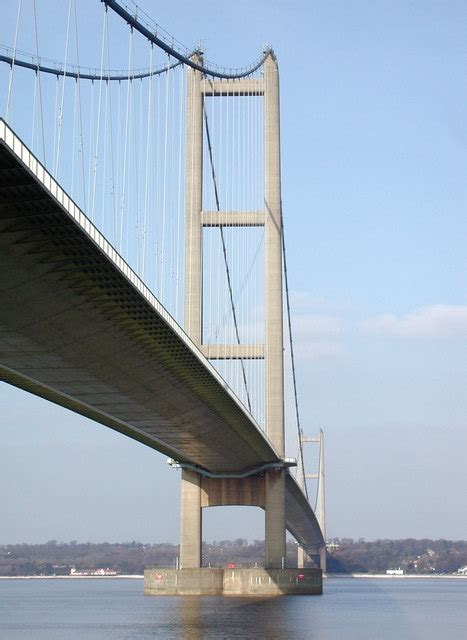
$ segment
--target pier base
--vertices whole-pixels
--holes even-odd
[[[215,595],[248,596],[303,595],[322,595],[322,573],[320,569],[313,568],[295,569],[270,569],[258,568],[248,569],[197,568],[193,569],[149,569],[144,571],[144,595]]]

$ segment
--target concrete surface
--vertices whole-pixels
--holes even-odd
[[[320,569],[309,568],[303,569],[273,569],[255,568],[251,569],[239,568],[226,569],[218,568],[176,569],[145,569],[144,578],[144,594],[149,595],[214,595],[237,596],[267,596],[290,595],[322,595],[322,573]]]

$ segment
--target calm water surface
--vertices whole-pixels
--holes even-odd
[[[467,580],[418,580],[330,579],[325,582],[325,594],[321,597],[293,596],[263,599],[208,597],[170,597],[160,598],[143,596],[143,582],[139,579],[88,579],[84,580],[0,580],[0,640],[102,640],[145,639],[154,638],[192,640],[253,638],[259,640],[293,639],[332,640],[467,640]]]

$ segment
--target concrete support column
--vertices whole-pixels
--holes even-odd
[[[187,127],[186,150],[185,203],[185,286],[184,309],[184,328],[189,336],[197,346],[201,346],[202,318],[202,228],[201,224],[203,159],[203,96],[201,90],[202,73],[190,68],[187,79]],[[200,476],[193,471],[183,470],[181,481],[181,524],[180,547],[180,567],[185,569],[199,568],[201,564],[202,521]],[[194,61],[202,63],[201,57],[197,54]]]
[[[324,448],[324,434],[323,430],[320,430],[319,441],[320,448],[319,453],[319,462],[318,485],[318,491],[316,509],[316,514],[325,542],[326,540],[326,520],[325,497],[325,471]]]
[[[302,546],[298,544],[297,549],[297,567],[300,568],[304,568],[305,562],[305,552]]]
[[[283,350],[283,303],[282,280],[282,231],[281,208],[280,159],[280,122],[279,99],[279,79],[277,62],[272,53],[264,62],[264,81],[265,173],[265,343],[265,378],[266,408],[265,419],[266,433],[280,456],[284,456],[284,393]]]
[[[266,568],[281,568],[285,562],[286,554],[285,506],[285,471],[281,470],[271,469],[266,472],[265,477],[265,562]]]
[[[327,568],[326,567],[326,545],[322,545],[319,549],[320,567],[323,573],[326,573]]]
[[[201,497],[201,480],[199,474],[190,470],[182,470],[181,485],[181,522],[180,545],[180,568],[184,569],[199,568],[201,564],[202,520]]]
[[[272,52],[264,62],[264,88],[265,202],[265,380],[265,426],[268,437],[280,456],[284,457],[284,394],[282,260],[281,186],[280,177],[280,129],[279,78],[277,62]],[[272,470],[265,475],[265,532],[266,568],[281,568],[286,555],[285,504],[285,473]]]
[[[201,346],[202,320],[202,225],[201,221],[202,201],[203,153],[203,95],[201,89],[202,73],[190,68],[188,72],[187,83],[187,122],[186,155],[185,200],[185,280],[184,325],[185,331],[197,346]],[[193,60],[201,65],[202,61],[201,56],[196,55]]]

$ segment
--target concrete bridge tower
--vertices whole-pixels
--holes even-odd
[[[265,262],[264,267],[265,345],[228,345],[229,358],[265,359],[265,429],[268,437],[280,457],[284,458],[284,376],[283,351],[282,237],[281,202],[279,76],[276,57],[271,52],[264,61],[262,78],[249,78],[230,80],[205,79],[200,71],[190,68],[188,74],[186,173],[185,306],[185,330],[198,347],[210,358],[222,357],[212,346],[203,345],[202,325],[203,290],[202,275],[202,230],[204,226],[264,227],[265,247]],[[263,96],[264,112],[264,209],[256,215],[246,212],[218,212],[217,216],[203,214],[203,97],[243,96]],[[285,469],[268,469],[261,478],[227,479],[207,479],[192,470],[182,469],[181,510],[181,536],[180,567],[185,568],[201,567],[202,507],[217,504],[241,504],[262,506],[265,510],[266,567],[271,568],[284,567],[286,552],[285,502]],[[228,497],[227,485],[235,484],[236,503]],[[196,62],[203,62],[198,54]]]

